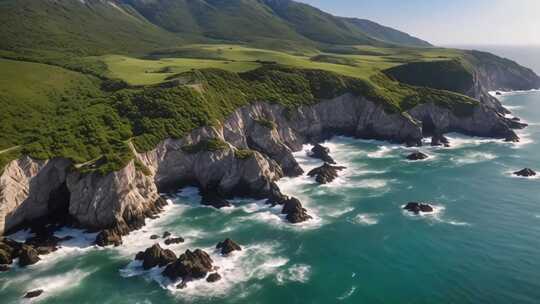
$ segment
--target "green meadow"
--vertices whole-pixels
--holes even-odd
[[[388,48],[365,46],[334,47],[321,52],[286,52],[225,44],[195,44],[176,48],[156,51],[139,56],[114,54],[95,56],[68,57],[46,64],[4,59],[0,59],[0,126],[3,131],[0,135],[0,167],[22,154],[41,159],[65,157],[73,160],[79,170],[95,170],[104,173],[121,168],[133,156],[127,142],[132,141],[138,151],[150,150],[160,141],[169,137],[178,138],[196,127],[218,123],[239,107],[256,100],[264,100],[281,104],[289,108],[315,103],[322,98],[331,98],[347,92],[353,92],[381,103],[391,112],[403,111],[428,100],[467,114],[476,101],[459,94],[402,84],[389,78],[383,71],[406,63],[445,61],[463,58],[463,53],[455,50],[428,48]],[[158,84],[178,79],[173,87]]]

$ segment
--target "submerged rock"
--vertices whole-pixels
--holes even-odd
[[[498,96],[502,95],[502,93],[498,91],[497,90],[496,95],[500,95]]]
[[[431,142],[431,146],[439,146],[450,147],[450,141],[442,134],[436,134],[432,136]]]
[[[212,265],[213,261],[205,251],[198,249],[194,251],[186,250],[186,252],[180,256],[177,260],[167,266],[163,272],[163,275],[174,281],[182,277],[184,283],[185,282],[195,279],[201,279],[214,269]]]
[[[24,296],[24,298],[34,298],[40,296],[42,293],[43,295],[44,290],[40,289],[39,290],[35,290],[27,292]]]
[[[7,265],[0,265],[0,272],[5,272],[9,271],[9,266]]]
[[[45,234],[39,234],[26,240],[24,244],[31,246],[37,250],[40,255],[48,254],[57,250],[58,250],[58,244],[63,240],[68,240],[66,239],[61,239],[55,236],[51,233],[47,233]]]
[[[151,247],[147,249],[143,252],[139,252],[136,256],[136,260],[143,260],[143,269],[147,270],[152,268],[158,266],[162,267],[175,261],[177,256],[171,250],[167,249],[163,249],[158,245],[160,244],[156,244]]]
[[[202,204],[207,206],[211,206],[215,208],[219,209],[232,206],[230,202],[214,191],[209,190],[204,192],[202,195]]]
[[[289,222],[294,223],[300,223],[313,218],[308,214],[306,209],[304,208],[299,200],[293,197],[294,198],[289,198],[285,201],[283,205],[282,214],[286,214],[286,218]]]
[[[159,236],[157,235],[151,235],[150,238],[151,240],[155,240],[159,238]]]
[[[217,273],[212,273],[207,277],[206,281],[210,283],[213,283],[218,281],[221,280],[221,275],[220,275]]]
[[[316,168],[312,170],[308,173],[308,176],[313,177],[315,177],[316,181],[320,184],[326,184],[331,182],[337,178],[338,176],[338,172],[342,170],[346,169],[346,167],[338,166],[331,166],[330,164],[326,163],[323,166]]]
[[[170,238],[166,239],[164,243],[167,245],[183,243],[185,241],[184,238],[180,237],[175,237],[177,238]]]
[[[333,158],[329,155],[330,151],[329,148],[323,146],[319,144],[316,144],[311,150],[312,154],[310,155],[312,158],[316,158],[330,164],[334,164],[336,163]]]
[[[529,177],[536,176],[537,174],[535,171],[529,168],[526,168],[521,170],[513,173],[515,174],[513,175],[524,177]]]
[[[407,159],[413,161],[424,160],[428,158],[428,155],[425,154],[421,152],[417,151],[407,156]]]
[[[120,246],[122,243],[122,236],[117,232],[111,229],[107,229],[102,231],[96,236],[96,242],[95,240],[96,245],[103,247],[112,245],[116,246]]]
[[[409,202],[403,209],[408,210],[406,211],[412,212],[416,214],[419,214],[420,212],[429,213],[434,211],[433,207],[431,205],[422,203],[414,202]]]
[[[169,233],[171,232],[165,231],[162,236],[162,238],[166,239],[167,238],[173,234]]]
[[[22,267],[35,264],[36,263],[40,260],[38,251],[36,250],[32,247],[27,245],[23,245],[20,251],[19,258],[19,265]]]
[[[219,242],[216,246],[217,249],[220,249],[221,254],[223,255],[227,255],[234,251],[240,251],[242,250],[240,246],[237,243],[232,240],[228,238],[222,242]]]

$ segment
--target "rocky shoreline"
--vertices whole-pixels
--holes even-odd
[[[159,195],[189,185],[198,186],[203,194],[203,203],[217,207],[224,207],[230,204],[227,199],[234,197],[247,197],[267,199],[269,203],[283,205],[282,212],[290,223],[297,223],[311,219],[299,200],[283,195],[275,182],[285,176],[297,176],[304,173],[293,156],[293,152],[301,150],[303,144],[320,142],[334,135],[346,135],[359,138],[387,140],[412,146],[421,146],[423,136],[434,136],[433,145],[446,144],[444,133],[457,132],[469,135],[501,138],[510,141],[520,140],[513,129],[526,126],[504,116],[507,112],[494,97],[479,89],[475,94],[485,99],[469,116],[457,115],[447,108],[428,102],[402,113],[388,113],[382,105],[352,94],[346,94],[330,100],[323,100],[312,106],[302,106],[293,111],[276,104],[257,102],[239,109],[220,125],[196,129],[182,139],[169,139],[162,142],[152,151],[136,154],[136,159],[120,170],[103,176],[97,173],[84,174],[73,169],[73,164],[67,159],[37,160],[26,157],[10,162],[0,176],[0,234],[5,234],[21,228],[38,219],[62,217],[72,226],[99,232],[95,243],[101,246],[121,245],[123,236],[144,226],[146,218],[155,218],[167,202]],[[330,182],[341,168],[328,165],[334,162],[324,147],[318,145],[313,154],[329,163],[321,172],[315,172],[322,182]],[[219,141],[221,148],[213,151],[186,149],[206,141]],[[261,117],[273,123],[271,128],[256,122]]]

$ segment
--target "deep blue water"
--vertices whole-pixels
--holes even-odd
[[[61,250],[28,269],[20,269],[0,275],[0,303],[17,303],[24,292],[36,288],[46,289],[40,303],[322,303],[540,303],[540,179],[515,178],[509,173],[527,167],[540,169],[540,92],[505,95],[502,101],[532,126],[522,132],[522,144],[510,144],[495,140],[468,137],[450,134],[452,148],[421,148],[432,157],[425,161],[413,163],[403,160],[409,149],[383,142],[336,138],[327,143],[337,161],[348,168],[335,183],[325,186],[316,185],[310,178],[286,179],[280,182],[283,190],[300,198],[315,219],[306,224],[295,226],[285,223],[278,209],[270,209],[260,202],[238,201],[233,209],[217,210],[199,206],[196,189],[184,189],[161,217],[127,238],[120,248],[97,249],[87,244],[95,236],[73,231],[64,232],[79,235]],[[149,235],[166,231],[186,237],[187,243],[170,247],[179,254],[188,248],[203,248],[211,253],[224,280],[212,285],[203,282],[193,283],[185,290],[168,289],[158,270],[143,272],[137,264],[130,262],[137,251],[153,245]],[[245,247],[243,252],[227,258],[219,257],[211,248],[226,237],[231,237]],[[432,215],[412,216],[403,212],[400,206],[412,200],[433,202],[437,211]],[[303,167],[308,169],[318,164],[302,151],[296,154]]]

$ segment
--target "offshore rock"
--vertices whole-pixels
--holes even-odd
[[[136,256],[136,260],[143,260],[143,269],[147,270],[157,266],[162,267],[171,263],[175,261],[177,257],[171,250],[167,249],[163,249],[158,245],[160,244],[156,244],[151,247],[147,249],[143,252],[138,253]]]
[[[164,241],[165,244],[167,245],[183,243],[185,241],[184,238],[180,237],[175,237],[177,238],[169,238]]]
[[[216,245],[216,249],[220,249],[221,254],[224,255],[228,255],[234,251],[240,251],[242,250],[240,246],[235,242],[232,240],[228,238],[222,242],[220,242]]]
[[[421,152],[417,151],[417,152],[412,153],[409,155],[407,157],[408,160],[413,161],[424,160],[428,158],[429,156]]]
[[[221,275],[220,275],[217,273],[212,273],[207,277],[206,281],[210,283],[213,283],[218,281],[221,280]]]
[[[185,282],[191,280],[204,278],[213,268],[212,264],[213,262],[209,255],[205,251],[198,249],[194,251],[186,250],[186,252],[180,256],[177,260],[167,266],[163,272],[163,275],[174,281],[180,278]]]
[[[329,155],[330,151],[329,148],[323,146],[319,144],[316,144],[311,150],[311,157],[319,159],[325,162],[325,163],[334,164],[336,163],[333,158]]]
[[[429,213],[434,211],[433,207],[431,205],[422,203],[414,202],[410,202],[402,209],[404,209],[415,214],[419,214],[420,212]]]
[[[35,298],[41,295],[42,293],[43,295],[44,290],[40,289],[39,290],[35,290],[27,292],[24,296],[24,298]]]
[[[295,198],[288,198],[283,204],[282,214],[286,214],[286,219],[290,222],[294,224],[304,222],[313,218],[306,212],[308,211],[304,208],[299,200]]]
[[[330,164],[326,163],[323,166],[316,168],[312,170],[308,173],[308,176],[313,177],[315,177],[316,181],[320,184],[326,184],[331,182],[337,178],[338,176],[338,172],[342,170],[346,169],[346,167],[338,166],[331,166]]]
[[[526,168],[521,170],[513,173],[515,174],[513,175],[524,177],[529,177],[536,176],[537,174],[535,171],[529,168]]]
[[[434,134],[432,137],[431,142],[431,146],[439,146],[450,147],[450,141],[442,134]]]

